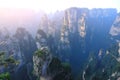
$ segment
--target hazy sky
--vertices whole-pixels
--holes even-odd
[[[57,10],[63,10],[70,7],[86,7],[91,9],[92,8],[117,8],[120,12],[120,0],[0,0],[0,8],[27,8],[35,10],[36,12],[40,10],[42,10],[48,13],[53,12],[55,12]]]

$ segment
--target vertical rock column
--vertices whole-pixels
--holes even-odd
[[[86,33],[86,29],[85,20],[86,14],[84,12],[80,17],[78,21],[78,25],[79,29],[78,28],[80,36],[83,38],[85,37]]]

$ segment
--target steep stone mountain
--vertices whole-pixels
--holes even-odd
[[[60,34],[62,23],[63,16],[63,12],[57,12],[59,13],[55,12],[57,13],[51,15],[50,17],[50,15],[46,15],[46,14],[41,17],[40,25],[37,31],[36,36],[36,40],[37,48],[40,49],[42,47],[48,47],[53,54],[56,55],[56,53],[60,52],[58,50],[59,43],[60,35]]]
[[[2,28],[0,29],[0,51],[5,51],[6,52],[6,56],[9,56],[10,54],[18,55],[16,54],[16,52],[19,52],[19,49],[18,49],[17,43],[15,42],[15,40],[13,41],[13,38],[9,35],[9,31],[6,28]],[[16,50],[13,50],[16,49]],[[13,51],[16,51],[16,52]],[[21,55],[19,54],[19,55]],[[16,46],[15,45],[16,45]],[[15,54],[14,53],[15,53]]]
[[[5,72],[9,72],[11,76],[11,79],[15,80],[13,79],[18,67],[21,66],[19,64],[16,66],[12,63],[10,62],[7,63],[2,60],[6,60],[7,58],[7,61],[11,61],[11,59],[13,63],[14,61],[15,60],[18,62],[16,63],[21,63],[22,59],[22,55],[20,49],[20,47],[17,42],[16,39],[15,39],[9,34],[10,32],[6,29],[8,28],[1,28],[0,31],[0,52],[4,52],[5,54],[5,56],[4,57],[0,57],[0,58],[3,62],[5,64],[0,65],[0,74],[1,74]]]
[[[32,57],[35,50],[36,52],[37,47],[35,41],[29,33],[28,31],[27,31],[23,28],[18,28],[14,36],[11,36],[10,32],[6,29],[8,28],[1,28],[0,31],[0,52],[5,52],[5,57],[6,59],[10,57],[12,57],[19,62],[19,65],[17,67],[11,66],[9,66],[7,70],[6,66],[5,68],[4,65],[0,66],[0,74],[6,72],[6,71],[10,72],[11,76],[11,79],[13,80],[17,80],[15,79],[20,80],[22,79],[27,80],[33,80],[32,78],[32,74],[31,74],[33,66]]]
[[[22,57],[24,61],[24,62],[28,62],[32,61],[32,57],[33,53],[36,49],[36,45],[35,41],[32,37],[31,34],[29,34],[28,30],[27,32],[25,28],[18,28],[14,36],[15,39],[17,40],[20,47],[20,52],[21,50]]]
[[[18,28],[16,31],[15,35],[14,36],[15,40],[16,39],[19,46],[20,52],[21,52],[22,60],[19,67],[18,68],[15,74],[16,75],[16,79],[19,80],[23,79],[26,80],[33,80],[32,77],[33,63],[32,59],[34,51],[38,50],[37,49],[37,47],[35,41],[29,32],[24,28]]]
[[[20,63],[15,72],[15,76],[13,80],[35,80],[35,79],[32,74],[33,67],[34,69],[34,73],[38,78],[39,79],[64,80],[71,80],[71,71],[74,76],[74,79],[79,80],[78,78],[82,79],[83,80],[104,80],[108,79],[113,80],[119,79],[119,70],[120,38],[120,13],[117,13],[117,10],[112,8],[104,9],[99,8],[97,9],[92,9],[90,10],[86,8],[77,8],[73,7],[66,10],[62,12],[57,12],[51,16],[46,14],[42,16],[41,16],[39,29],[37,30],[36,35],[37,36],[31,36],[32,33],[29,33],[26,29],[22,28],[18,28],[15,33],[12,37],[6,29],[4,29],[4,32],[1,28],[0,31],[0,51],[5,51],[7,56],[12,55],[14,55],[14,58],[20,61]],[[38,54],[40,50],[44,50],[44,48],[47,48],[52,54],[47,53],[43,51],[44,52],[37,55],[34,53],[38,48]],[[67,70],[66,72],[66,67],[62,64],[63,62],[68,63],[70,64],[71,68],[71,70],[67,66]],[[111,45],[115,45],[115,47],[111,47]],[[97,76],[100,75],[100,77]]]
[[[72,71],[74,75],[78,75],[80,72],[82,73],[83,66],[85,62],[86,62],[88,58],[90,53],[93,52],[97,56],[102,49],[105,50],[107,50],[112,44],[116,43],[116,39],[115,39],[116,37],[118,42],[119,40],[119,14],[117,14],[117,10],[113,8],[103,9],[100,8],[96,9],[92,9],[90,10],[86,8],[70,8],[66,10],[65,9],[63,18],[59,18],[55,19],[60,21],[58,22],[54,22],[50,17],[45,15],[42,20],[41,22],[40,29],[38,30],[36,39],[38,40],[37,43],[38,44],[42,46],[43,45],[49,48],[51,52],[61,60],[61,61],[70,63],[72,68]],[[38,37],[39,33],[40,34],[42,38]],[[61,26],[57,26],[59,23]],[[57,27],[59,27],[60,30],[57,29]],[[42,34],[43,32],[44,34],[43,36]],[[114,38],[115,40],[112,39]],[[117,33],[117,37],[116,35]],[[41,30],[41,33],[40,32]]]
[[[60,54],[62,55],[69,54],[70,57],[68,58],[70,63],[71,63],[72,67],[74,73],[78,73],[76,72],[81,71],[84,63],[87,59],[88,56],[91,51],[94,51],[97,55],[100,49],[105,49],[109,48],[109,46],[114,42],[111,42],[109,31],[110,31],[111,27],[112,26],[117,15],[117,10],[115,9],[94,9],[90,10],[86,8],[70,8],[65,11],[63,26],[61,32],[61,38],[60,42],[62,46],[60,51],[64,51],[63,48],[67,51]],[[63,59],[66,59],[68,57],[64,56],[63,57]]]
[[[120,45],[119,47],[120,42],[119,44],[117,44],[113,46],[107,50],[106,51],[102,50],[100,51],[98,56],[97,57],[92,53],[89,57],[87,63],[84,68],[83,71],[82,75],[81,73],[81,78],[79,79],[86,80],[119,80],[120,78],[120,69],[119,71],[120,67],[120,51],[119,53]]]
[[[34,57],[33,55],[34,69],[34,73],[37,77],[38,80],[40,79],[41,80],[72,80],[72,76],[70,66],[66,63],[62,64],[60,60],[57,58],[53,57],[50,53],[47,48],[43,47],[45,48],[42,48],[35,52]]]
[[[37,48],[39,49],[43,47],[47,47],[47,37],[46,33],[42,30],[39,29],[37,32],[36,39]]]
[[[12,38],[9,34],[9,30],[8,32],[7,28],[1,28],[0,31],[0,52],[5,52],[5,58],[12,57],[16,60],[22,61],[21,60],[21,55],[18,44],[17,43],[14,39],[15,38]],[[1,69],[0,71],[1,73]]]
[[[119,12],[113,24],[112,25],[111,30],[110,28],[110,33],[113,38],[119,40],[120,40],[120,36],[119,38],[120,32],[120,14]]]

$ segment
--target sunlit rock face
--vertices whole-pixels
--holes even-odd
[[[118,13],[115,19],[109,32],[109,33],[111,37],[112,42],[119,44],[118,45],[118,50],[119,56],[117,60],[120,62],[120,46],[119,48],[120,44],[120,13]]]
[[[33,57],[34,69],[34,73],[38,78],[42,79],[47,80],[48,72],[47,74],[47,69],[50,62],[52,58],[51,54],[50,53],[47,48],[43,48],[39,49],[39,51],[35,53]]]
[[[119,12],[111,28],[110,33],[112,36],[119,36],[120,34],[120,14]]]
[[[78,21],[79,32],[81,37],[85,37],[86,33],[86,25],[85,21],[86,13],[83,13],[79,20]]]
[[[77,33],[78,32],[81,37],[85,37],[86,33],[85,29],[86,31],[86,18],[88,13],[88,9],[84,8],[86,9],[71,8],[69,10],[68,8],[65,12],[64,17],[64,26],[67,26],[69,31],[69,32],[73,34],[73,33]]]
[[[65,13],[64,21],[64,25],[68,26],[68,28],[71,33],[75,33],[77,28],[76,29],[75,25],[77,21],[77,10],[75,9],[69,9],[71,10],[66,10]]]

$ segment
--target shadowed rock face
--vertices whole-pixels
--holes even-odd
[[[16,69],[17,66],[13,64],[10,64],[10,60],[11,62],[10,58],[15,61],[12,62],[16,61],[17,63],[17,59],[19,61],[21,61],[21,55],[18,44],[17,45],[16,39],[15,39],[10,35],[8,30],[6,29],[8,28],[0,28],[0,52],[3,52],[5,54],[1,56],[3,57],[0,57],[0,60],[2,60],[1,63],[3,62],[5,64],[0,65],[0,74],[7,71],[13,73],[17,70]],[[8,60],[8,63],[3,60],[5,60],[8,59],[7,62]],[[4,66],[7,65],[9,66]]]
[[[114,80],[119,80],[120,76],[119,78],[120,74],[120,62],[119,47],[119,43],[115,45],[108,49],[109,50],[103,51],[105,50],[100,51],[98,56],[96,57],[93,53],[91,54],[90,55],[88,59],[87,63],[84,67],[81,79],[86,80],[109,80],[107,79]]]
[[[47,47],[48,46],[47,43],[47,37],[46,33],[42,30],[38,30],[37,32],[36,39],[37,48],[39,49],[43,47]]]
[[[1,29],[0,30],[0,52],[5,52],[5,59],[10,58],[8,57],[12,58],[11,57],[16,60],[17,63],[16,64],[18,63],[18,66],[10,65],[6,64],[8,65],[8,69],[3,67],[4,65],[4,63],[1,67],[0,65],[0,74],[6,72],[6,71],[10,72],[11,78],[13,80],[22,80],[20,79],[27,80],[31,80],[29,79],[33,77],[32,76],[31,74],[33,66],[32,61],[33,52],[36,50],[36,45],[34,40],[30,34],[24,29],[26,28],[18,28],[15,35],[14,36],[10,36],[12,35],[8,33],[11,33],[5,28]],[[4,61],[4,56],[3,59]]]
[[[81,68],[83,64],[87,58],[90,52],[93,51],[97,54],[101,48],[105,49],[109,48],[109,45],[114,42],[111,42],[111,41],[109,32],[112,26],[115,22],[116,16],[118,20],[117,13],[116,9],[92,9],[90,10],[86,8],[70,8],[66,10],[64,16],[64,20],[61,32],[61,41],[60,39],[61,46],[61,50],[65,52],[61,52],[61,55],[70,54],[69,57],[65,56],[62,57],[62,58],[65,62],[66,60],[70,62],[72,66],[73,72],[76,73],[77,73],[79,69],[80,72],[80,66]],[[117,33],[119,31],[118,29]],[[67,58],[69,59],[66,59]]]
[[[25,62],[32,62],[32,57],[33,53],[37,48],[35,42],[35,41],[29,32],[24,28],[18,28],[14,36],[17,41],[20,48],[21,54],[22,52],[22,57]]]
[[[34,51],[38,48],[37,47],[35,41],[29,32],[24,28],[18,28],[14,36],[14,38],[17,42],[17,44],[19,47],[19,48],[21,55],[21,59],[19,67],[17,69],[16,73],[14,74],[15,80],[17,79],[18,80],[24,79],[25,80],[32,80],[33,77],[31,73],[33,69],[33,64],[32,59]]]
[[[90,10],[86,8],[70,8],[64,11],[64,13],[63,18],[59,20],[59,18],[56,18],[57,21],[54,22],[53,20],[46,16],[43,17],[43,21],[41,23],[40,28],[44,33],[46,35],[45,37],[41,36],[42,37],[38,39],[39,34],[40,35],[43,35],[38,33],[37,36],[38,41],[37,42],[37,43],[39,47],[43,45],[43,46],[47,46],[53,53],[56,56],[62,61],[64,62],[68,62],[71,64],[73,73],[76,75],[77,74],[82,70],[83,65],[88,58],[89,53],[94,51],[97,56],[100,50],[101,52],[101,49],[107,49],[112,43],[116,43],[115,40],[111,40],[111,38],[115,38],[112,36],[115,34],[119,34],[119,29],[117,28],[112,29],[114,24],[118,24],[117,22],[119,22],[119,14],[117,14],[117,10],[112,8],[104,9],[99,8],[97,9],[92,9]],[[57,29],[57,27],[59,27],[60,30]],[[120,35],[116,36],[119,37],[119,36]],[[59,25],[60,25],[62,26],[58,26]],[[113,33],[112,35],[110,34]],[[118,26],[120,25],[116,25]],[[55,17],[54,18],[55,20]],[[60,22],[57,22],[58,21]],[[38,31],[39,33],[39,30]]]

